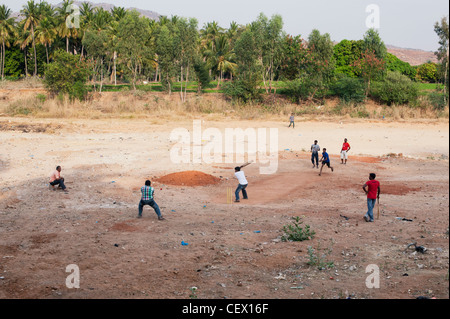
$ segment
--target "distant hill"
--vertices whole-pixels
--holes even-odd
[[[141,14],[142,15],[150,19],[158,21],[161,15],[155,12],[147,10],[144,10],[136,8],[131,7],[125,9],[130,10],[135,10]],[[93,8],[101,7],[105,10],[110,11],[115,7],[114,5],[106,3],[94,3],[87,1],[73,1],[73,3],[81,8],[82,3],[87,2],[91,4]],[[12,18],[16,18],[19,20],[23,19],[21,15],[18,11],[12,14]],[[56,8],[61,7],[62,3],[62,2],[54,6]]]
[[[401,60],[409,63],[414,66],[423,64],[429,61],[437,63],[438,61],[434,53],[435,52],[421,50],[417,49],[402,48],[390,45],[387,45],[388,52],[396,56]]]

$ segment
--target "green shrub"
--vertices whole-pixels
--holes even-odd
[[[258,82],[257,77],[252,77],[244,79],[237,79],[233,81],[227,82],[223,84],[223,89],[224,93],[227,97],[231,98],[232,101],[244,103],[252,102],[256,102],[260,100],[261,96],[258,87]]]
[[[444,93],[432,92],[428,95],[428,99],[431,104],[435,110],[442,110],[447,106],[448,102],[448,97],[447,100],[447,104],[446,101]]]
[[[301,101],[311,100],[315,99],[318,100],[322,100],[326,96],[328,89],[324,84],[323,81],[317,78],[304,77],[304,78],[294,80],[287,83],[284,92],[291,100],[294,103],[298,103]]]
[[[315,232],[311,230],[309,225],[305,225],[304,229],[302,226],[303,222],[301,220],[300,222],[300,217],[293,217],[292,219],[294,220],[292,224],[284,226],[283,230],[285,234],[281,237],[282,241],[302,241],[309,240],[313,238],[315,234]]]
[[[307,263],[308,265],[317,267],[318,270],[323,270],[333,268],[335,267],[334,262],[330,261],[326,261],[327,253],[325,253],[321,255],[318,254],[320,249],[321,248],[318,248],[316,253],[316,250],[310,246],[308,248],[308,252],[309,260]]]
[[[339,97],[342,101],[346,102],[361,103],[365,101],[365,89],[364,82],[360,79],[346,76],[342,77],[336,82],[332,85],[331,89],[333,94]]]
[[[53,95],[68,94],[70,99],[77,99],[84,100],[87,96],[87,88],[84,86],[90,73],[90,68],[84,61],[80,61],[79,56],[73,55],[62,50],[54,52],[54,62],[46,65],[45,70],[45,75],[44,84],[48,91]]]
[[[45,102],[47,97],[46,96],[45,94],[37,94],[36,97],[37,101],[38,100],[42,103],[44,103]]]
[[[370,95],[374,98],[385,104],[389,105],[396,104],[398,105],[411,103],[416,101],[419,95],[419,88],[417,84],[410,80],[407,76],[403,75],[398,72],[388,72],[386,78],[382,81],[376,82],[372,84]]]

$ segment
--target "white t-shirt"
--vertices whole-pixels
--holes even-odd
[[[238,180],[240,185],[246,185],[248,184],[248,180],[247,182],[245,175],[243,171],[238,171],[240,172],[235,172],[235,175]]]

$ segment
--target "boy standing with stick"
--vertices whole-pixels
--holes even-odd
[[[241,169],[251,164],[252,163],[248,163],[246,164],[235,168],[235,177],[239,180],[239,184],[235,192],[236,199],[235,201],[236,203],[240,202],[240,196],[239,198],[240,191],[242,191],[243,197],[244,199],[248,199],[248,197],[246,189],[248,185],[248,182],[245,176],[245,174]]]

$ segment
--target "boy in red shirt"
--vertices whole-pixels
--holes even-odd
[[[341,151],[341,164],[346,164],[347,164],[348,156],[348,152],[349,152],[351,148],[349,143],[348,142],[347,138],[345,138],[344,141]],[[344,162],[345,159],[345,163]]]
[[[376,200],[380,198],[380,193],[381,191],[380,186],[380,182],[375,179],[377,174],[371,173],[369,177],[369,181],[364,184],[363,189],[364,191],[367,195],[367,201],[368,211],[364,217],[365,221],[368,222],[374,222],[373,211],[374,208],[376,203]]]

